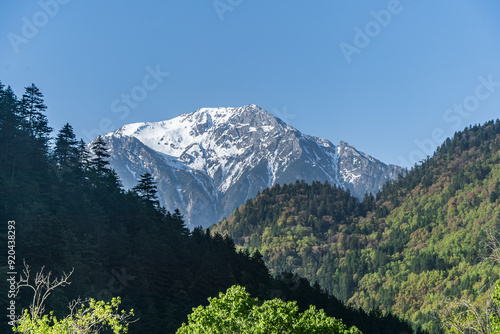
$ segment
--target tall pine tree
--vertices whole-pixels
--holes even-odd
[[[72,126],[67,123],[63,127],[59,132],[56,138],[55,146],[54,151],[53,158],[57,168],[63,172],[68,172],[78,168],[79,160],[79,151],[78,142],[74,133]]]
[[[96,171],[100,175],[106,174],[109,170],[109,163],[107,160],[111,156],[108,152],[106,143],[101,136],[98,136],[93,143],[90,150],[94,153],[94,157],[90,159],[90,167]]]
[[[158,204],[158,200],[157,196],[158,190],[154,178],[149,172],[145,172],[147,173],[142,174],[140,179],[138,185],[133,188],[132,190],[139,194],[140,197],[149,202],[153,203]]]
[[[44,102],[43,95],[35,84],[33,84],[25,88],[25,92],[22,97],[23,113],[26,125],[30,135],[36,139],[44,146],[48,146],[49,136],[52,129],[48,124],[48,120],[45,114],[47,108]]]
[[[117,173],[109,166],[109,160],[110,154],[108,153],[107,144],[101,136],[98,136],[92,144],[91,149],[94,157],[90,159],[89,164],[89,170],[91,173],[91,175],[97,184],[105,185],[108,189],[118,189],[122,186]],[[81,154],[85,154],[85,151],[81,151]]]
[[[19,102],[9,85],[6,90],[0,81],[0,164],[1,170],[8,171],[10,175],[15,172],[15,166],[19,153],[27,153],[14,150],[15,146],[18,150],[22,148],[19,144],[23,136],[20,125],[22,121],[20,114],[20,107]]]
[[[78,144],[79,160],[79,164],[84,171],[88,169],[90,165],[91,158],[89,157],[91,156],[86,144],[81,138]]]

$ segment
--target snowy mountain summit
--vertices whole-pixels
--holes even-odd
[[[256,195],[259,191],[278,183],[288,183],[303,179],[307,182],[318,180],[337,184],[349,189],[355,196],[362,197],[366,191],[376,193],[388,179],[395,178],[401,169],[397,166],[387,165],[361,152],[344,142],[336,146],[326,139],[305,135],[256,105],[234,108],[204,108],[163,122],[130,124],[104,136],[111,153],[110,162],[121,178],[125,187],[130,188],[136,185],[140,174],[148,171],[156,178],[161,204],[171,211],[177,208],[182,212],[189,227],[207,226],[232,213],[234,209]]]

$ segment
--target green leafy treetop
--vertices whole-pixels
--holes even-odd
[[[26,309],[23,315],[19,320],[17,326],[13,328],[14,332],[21,333],[38,334],[99,333],[108,328],[112,330],[114,334],[127,333],[128,329],[128,322],[125,320],[134,315],[132,309],[129,314],[123,310],[118,310],[121,301],[119,297],[113,297],[111,302],[97,301],[93,299],[89,299],[87,304],[79,300],[71,302],[70,307],[71,314],[60,320],[58,320],[51,311],[49,315],[45,315],[33,317]]]
[[[133,310],[126,312],[123,310],[119,311],[119,306],[121,302],[120,296],[112,298],[111,302],[97,301],[91,298],[84,301],[80,299],[72,301],[69,305],[70,314],[60,320],[55,317],[52,311],[48,314],[44,314],[45,307],[44,302],[56,287],[63,287],[70,284],[68,280],[73,271],[58,278],[51,278],[51,273],[43,274],[43,267],[35,276],[33,281],[30,275],[30,267],[24,262],[24,269],[17,286],[17,292],[22,287],[27,287],[32,289],[34,293],[32,302],[29,309],[25,309],[23,314],[20,318],[16,320],[13,329],[14,333],[41,334],[65,334],[69,333],[74,334],[100,333],[109,329],[115,334],[128,333],[129,319],[134,315]]]
[[[244,287],[236,285],[228,289],[225,294],[220,293],[218,298],[209,298],[209,305],[205,307],[199,305],[188,317],[188,324],[184,324],[178,329],[177,334],[209,333],[239,333],[244,334],[248,333],[275,334],[322,334],[362,334],[355,326],[348,329],[341,320],[326,316],[325,312],[312,306],[303,313],[298,313],[299,309],[295,301],[286,302],[279,299],[268,300],[260,304],[257,298],[251,298]]]
[[[496,308],[494,313],[492,315],[490,312],[490,320],[492,333],[500,333],[500,316],[498,311],[500,308],[500,284],[497,282],[491,297],[494,304],[495,304]]]
[[[477,300],[474,303],[467,298],[463,298],[449,302],[439,312],[443,329],[446,334],[467,334],[471,333],[486,334],[500,334],[500,281],[498,281],[491,287],[487,300]],[[500,236],[498,232],[493,231],[489,231],[485,245],[491,252],[490,256],[486,258],[486,261],[500,262]]]
[[[486,334],[500,334],[500,284],[497,282],[493,287],[492,292],[488,299],[484,302],[479,302],[473,303],[469,300],[464,298],[450,302],[439,312],[445,334],[467,334],[471,333]]]

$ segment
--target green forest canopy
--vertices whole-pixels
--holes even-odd
[[[319,284],[325,290],[345,302],[367,309],[379,308],[384,312],[391,312],[436,333],[440,326],[434,314],[450,299],[465,297],[480,299],[489,295],[488,289],[498,278],[498,265],[483,260],[487,254],[484,245],[487,230],[499,230],[500,223],[500,120],[469,127],[446,140],[437,150],[434,156],[387,184],[375,197],[368,193],[361,202],[341,188],[324,183],[314,182],[310,185],[298,181],[294,184],[280,185],[267,189],[235,210],[233,214],[213,227],[211,233],[231,236],[239,248],[251,252],[259,250],[272,273],[290,271]]]
[[[207,299],[237,284],[245,287],[248,292],[262,300],[280,298],[284,300],[296,300],[301,311],[305,311],[311,304],[325,311],[327,315],[342,318],[344,323],[372,333],[412,331],[408,324],[391,315],[370,314],[344,305],[337,299],[324,293],[318,286],[310,286],[309,282],[289,274],[271,277],[259,253],[237,252],[231,238],[211,234],[199,228],[190,231],[186,228],[180,211],[169,212],[158,206],[153,192],[125,191],[119,179],[107,162],[107,149],[99,140],[93,141],[90,153],[85,143],[75,137],[72,127],[66,123],[53,141],[47,118],[43,95],[35,85],[28,86],[22,98],[18,98],[11,89],[0,84],[0,197],[0,219],[5,222],[16,220],[16,259],[24,259],[37,271],[43,266],[57,274],[74,268],[72,284],[55,292],[47,302],[46,308],[60,318],[66,314],[68,303],[79,296],[105,300],[121,295],[123,309],[134,309],[139,322],[131,324],[129,333],[174,333],[186,319],[193,307],[206,304]],[[19,311],[30,304],[30,295],[22,292],[15,301]],[[0,322],[0,331],[7,332],[10,328],[6,322]],[[6,310],[9,300],[0,298],[0,307]],[[0,290],[8,291],[7,281],[0,280]],[[0,232],[0,239],[7,240],[6,230]],[[143,181],[145,187],[148,180],[147,174]]]

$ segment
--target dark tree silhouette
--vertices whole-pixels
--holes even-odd
[[[47,107],[44,103],[43,95],[35,84],[33,84],[25,88],[25,92],[22,97],[23,113],[26,125],[30,135],[39,140],[44,145],[48,145],[49,136],[52,129],[48,124],[48,120],[45,114]]]
[[[144,199],[151,202],[157,202],[158,200],[157,195],[158,191],[155,180],[152,175],[148,172],[142,174],[140,179],[138,185],[132,189],[137,193]]]
[[[105,174],[109,169],[109,162],[106,160],[111,156],[108,152],[107,146],[105,142],[100,135],[98,136],[92,145],[91,149],[95,156],[90,160],[90,167],[95,169],[99,174]]]
[[[74,133],[72,126],[67,123],[63,127],[57,135],[53,157],[57,167],[61,170],[66,171],[66,170],[70,171],[74,169],[78,166],[79,160],[79,153],[78,142]]]

